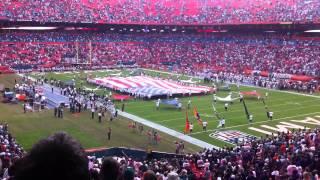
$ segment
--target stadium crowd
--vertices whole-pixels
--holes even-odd
[[[310,94],[312,94],[320,91],[319,83],[317,80],[309,81],[303,82],[305,81],[295,81],[288,79],[279,79],[272,77],[251,76],[231,73],[227,73],[221,72],[217,74],[214,74],[212,79],[215,80],[220,80],[227,83],[241,84],[257,86],[270,89],[289,90],[293,90],[299,92]]]
[[[122,37],[121,35],[96,34],[92,35],[88,34],[53,33],[41,34],[8,33],[1,36],[0,43],[1,50],[0,63],[9,65],[22,64],[41,65],[48,64],[61,66],[61,63],[68,63],[70,59],[74,62],[92,62],[93,65],[116,65],[120,63],[132,62],[142,66],[172,68],[176,71],[191,73],[195,74],[202,71],[208,70],[237,73],[243,73],[246,69],[255,70],[266,71],[270,73],[277,73],[314,76],[315,77],[320,75],[319,52],[320,43],[317,39],[274,35],[275,36],[253,35],[249,36],[229,35],[224,36],[220,35],[207,37],[202,35],[169,35],[165,36],[157,35],[126,35]]]
[[[94,156],[87,156],[79,143],[64,133],[57,133],[46,139],[40,141],[23,157],[15,162],[9,169],[7,177],[12,180],[29,179],[71,179],[86,180],[90,179],[95,180],[127,180],[150,179],[154,180],[203,179],[288,179],[292,180],[301,179],[309,179],[314,180],[319,179],[319,173],[320,165],[319,161],[320,149],[320,130],[298,129],[291,132],[283,132],[241,144],[233,148],[225,148],[218,150],[213,149],[211,150],[205,149],[197,153],[191,154],[186,154],[181,157],[166,159],[155,159],[151,158],[141,161],[133,159],[127,156],[121,157],[115,157],[97,158]]]
[[[18,144],[13,136],[9,133],[9,129],[8,124],[1,123],[0,126],[0,175],[1,179],[4,178],[8,178],[9,176],[8,172],[8,168],[24,155],[24,149]]]
[[[212,1],[206,0],[202,1],[192,0],[174,0],[160,1],[152,0],[148,1],[140,0],[82,0],[60,1],[51,0],[41,1],[33,1],[21,0],[17,1],[7,0],[3,0],[0,6],[0,18],[15,21],[24,21],[53,22],[69,22],[102,23],[128,23],[151,24],[226,24],[249,23],[259,23],[296,22],[320,22],[320,5],[319,1],[313,0],[291,0],[287,1],[275,0],[244,0]]]

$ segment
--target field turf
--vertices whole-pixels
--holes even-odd
[[[77,115],[73,115],[67,110],[65,110],[64,117],[63,119],[56,119],[53,115],[53,110],[46,110],[39,112],[28,112],[24,115],[22,104],[6,104],[0,103],[0,123],[9,123],[9,131],[26,150],[30,149],[35,142],[50,135],[55,132],[64,131],[68,133],[80,141],[83,146],[88,149],[94,148],[111,147],[123,147],[136,148],[146,150],[153,150],[169,152],[175,152],[175,147],[174,142],[179,140],[164,133],[160,133],[161,139],[160,143],[157,145],[152,144],[144,133],[140,134],[137,130],[129,129],[128,127],[130,120],[123,118],[118,119],[111,122],[107,120],[110,117],[106,117],[100,125],[97,119],[92,120],[89,111]],[[4,84],[7,87],[13,88],[14,83],[14,79],[19,79],[18,75],[0,75],[0,84]],[[186,143],[186,152],[195,152],[200,150],[199,147]],[[108,127],[112,127],[112,136],[110,141],[107,140],[107,131]],[[144,127],[145,132],[151,128],[148,127]]]
[[[243,105],[237,101],[230,105],[228,111],[224,111],[224,103],[218,102],[215,105],[218,111],[226,120],[226,127],[222,130],[237,130],[259,137],[264,136],[264,134],[249,129],[249,127],[261,128],[261,125],[267,125],[275,128],[281,122],[292,122],[289,120],[301,120],[307,117],[314,117],[320,114],[320,99],[315,97],[311,97],[283,92],[252,87],[241,86],[239,91],[250,91],[255,90],[264,96],[267,91],[269,95],[265,102],[269,109],[274,112],[274,117],[272,121],[268,120],[266,114],[265,107],[263,103],[255,98],[245,98],[245,100],[248,110],[254,117],[253,123],[250,125],[247,120]],[[194,130],[191,136],[218,146],[232,145],[209,136],[209,134],[222,128],[217,128],[218,123],[218,119],[214,116],[212,106],[212,94],[208,95],[179,98],[183,104],[182,112],[176,109],[168,106],[160,106],[160,110],[155,110],[155,100],[146,101],[138,100],[125,101],[125,111],[157,123],[180,132],[184,130],[186,115],[186,108],[189,98],[192,103],[191,107],[188,111],[189,119],[194,125]],[[97,71],[91,72],[61,73],[33,74],[32,77],[38,77],[43,75],[49,78],[54,78],[65,81],[73,78],[77,82],[77,86],[94,89],[100,94],[107,94],[108,90],[87,84],[84,78],[89,75],[91,76],[102,77],[110,75],[116,75],[120,73],[120,76],[128,76],[131,70],[114,70],[112,71]],[[202,127],[199,126],[193,115],[193,108],[196,107],[202,119],[208,122],[207,131],[202,131]],[[179,78],[186,80],[191,78],[181,75],[173,75],[145,70],[146,73],[153,76],[158,76],[175,79]],[[99,146],[103,144],[90,142],[82,141],[89,147]],[[223,97],[227,96],[229,92],[223,91],[219,91],[216,96]],[[78,126],[87,126],[87,118],[84,118],[83,122],[74,123]],[[80,134],[79,139],[91,134],[91,131],[86,134]],[[232,91],[236,93],[238,92],[236,87],[232,85]],[[200,80],[196,78],[191,79],[203,84]],[[42,134],[41,129],[46,127],[39,127],[39,134]],[[92,127],[92,132],[96,128],[101,128],[97,125],[96,127]],[[315,125],[308,125],[309,127],[314,129]],[[117,102],[119,108],[122,102]],[[304,124],[295,123],[303,127]],[[19,134],[19,129],[15,131]],[[275,133],[277,131],[270,131]]]

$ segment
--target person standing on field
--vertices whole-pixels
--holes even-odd
[[[95,110],[93,106],[91,109],[91,119],[94,119],[94,116]]]
[[[108,140],[111,140],[111,132],[112,130],[110,126],[108,129],[107,136],[108,136]]]
[[[99,111],[98,114],[98,119],[99,123],[101,123],[102,115],[101,111]]]

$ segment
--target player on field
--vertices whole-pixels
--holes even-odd
[[[223,129],[225,126],[225,119],[223,118],[219,120],[219,123],[217,127],[218,128],[222,127]]]
[[[191,122],[189,126],[190,133],[192,133],[193,129],[193,123]]]
[[[160,102],[162,100],[158,99],[156,103],[156,110],[159,110]]]
[[[272,120],[273,118],[273,112],[271,110],[269,113],[269,119]]]
[[[227,103],[225,103],[224,107],[226,112],[227,111],[228,111],[229,104]]]
[[[207,121],[204,121],[202,122],[203,130],[206,131],[207,125],[208,124]]]
[[[253,115],[251,113],[249,116],[249,123],[251,124],[253,121]]]
[[[240,98],[240,104],[243,100],[243,95],[241,94],[239,94]]]
[[[98,122],[101,123],[102,115],[101,111],[99,111],[98,114]]]
[[[189,98],[187,106],[188,108],[189,110],[191,106],[191,100]]]

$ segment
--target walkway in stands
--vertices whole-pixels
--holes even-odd
[[[220,149],[219,147],[218,147],[200,140],[184,134],[171,129],[156,123],[149,121],[151,120],[144,119],[140,117],[130,114],[126,112],[121,112],[123,111],[118,110],[119,114],[120,115],[127,118],[139,123],[140,123],[153,128],[164,133],[168,134],[172,136],[180,139],[189,143],[193,144],[202,148],[206,148],[213,149],[211,148]]]

